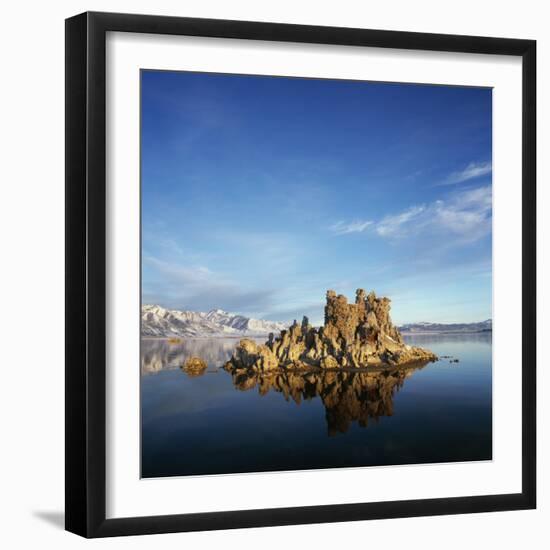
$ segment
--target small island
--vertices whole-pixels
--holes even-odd
[[[308,319],[305,315],[300,325],[295,320],[288,330],[282,330],[276,338],[271,332],[266,344],[258,344],[250,339],[244,339],[239,342],[232,357],[225,365],[227,371],[249,370],[255,372],[262,372],[277,369],[300,370],[323,369],[359,369],[401,366],[416,363],[426,363],[438,360],[437,356],[428,350],[406,344],[397,328],[393,324],[390,317],[390,300],[385,297],[377,297],[373,291],[368,294],[362,289],[357,289],[355,303],[349,304],[346,297],[331,290],[327,290],[324,326],[316,328],[310,325]]]

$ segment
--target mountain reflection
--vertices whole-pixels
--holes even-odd
[[[199,357],[206,361],[211,368],[217,368],[223,365],[231,356],[238,339],[225,339],[198,338],[194,339],[184,339],[180,342],[172,343],[165,339],[141,339],[141,374],[151,374],[166,369],[174,369],[182,367],[189,357]]]
[[[417,365],[375,372],[330,371],[301,373],[287,372],[259,373],[245,373],[241,372],[232,374],[233,385],[240,390],[246,391],[257,387],[261,395],[267,395],[270,391],[281,393],[287,401],[292,400],[298,405],[304,400],[320,398],[325,408],[325,414],[329,436],[347,432],[354,421],[361,427],[367,427],[371,421],[376,422],[381,416],[393,416],[393,399],[395,394],[403,385],[405,380],[425,365]]]
[[[329,436],[348,431],[353,422],[357,422],[359,426],[364,427],[384,416],[392,416],[394,395],[401,387],[405,380],[424,365],[416,365],[382,370],[357,371],[347,370],[334,370],[303,372],[278,370],[266,373],[240,372],[232,374],[220,369],[220,374],[237,389],[244,391],[257,388],[262,397],[270,392],[280,393],[288,401],[292,401],[298,405],[304,400],[319,398],[324,406]],[[150,375],[163,370],[179,369],[192,357],[197,357],[207,362],[209,368],[219,370],[231,356],[238,340],[234,339],[188,339],[174,343],[159,339],[143,339],[141,347],[141,371],[143,375]],[[187,376],[193,378],[192,372]],[[196,382],[201,383],[200,377]]]

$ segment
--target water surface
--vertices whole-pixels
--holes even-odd
[[[279,372],[265,376],[234,376],[222,369],[239,339],[219,338],[185,339],[178,344],[158,339],[143,339],[142,344],[141,374],[142,438],[142,477],[152,477],[302,469],[484,460],[492,459],[492,408],[491,333],[466,335],[419,335],[405,338],[409,343],[429,348],[437,354],[459,359],[459,363],[451,363],[449,358],[418,368],[409,368],[380,373],[354,371],[298,374]],[[191,356],[202,357],[209,365],[203,376],[189,376],[179,368]]]

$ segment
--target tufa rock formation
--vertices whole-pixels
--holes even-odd
[[[187,375],[191,377],[202,376],[205,372],[207,368],[207,363],[202,359],[198,357],[190,357],[181,368],[185,371]]]
[[[368,296],[363,289],[357,289],[355,304],[349,304],[346,297],[327,290],[324,326],[319,328],[312,327],[307,317],[303,318],[301,325],[295,322],[288,330],[284,330],[276,337],[271,333],[267,342],[261,346],[249,339],[241,340],[230,361],[224,367],[230,371],[242,369],[263,372],[275,369],[310,369],[365,368],[379,366],[394,366],[412,363],[425,363],[438,360],[436,356],[428,350],[407,345],[399,332],[390,320],[390,299],[383,297],[378,299],[373,291]]]

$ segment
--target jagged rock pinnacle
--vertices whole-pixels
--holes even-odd
[[[266,344],[259,346],[252,340],[241,340],[232,358],[226,366],[229,370],[242,369],[250,369],[260,371],[278,368],[303,369],[312,368],[334,369],[341,368],[367,368],[372,366],[399,365],[410,363],[436,361],[437,357],[430,351],[407,345],[398,330],[393,324],[390,317],[390,300],[385,297],[377,298],[373,290],[368,294],[362,289],[357,289],[355,303],[350,304],[344,295],[337,295],[334,290],[328,290],[326,294],[325,319],[324,326],[317,329],[310,326],[308,318],[304,317],[300,326],[296,320],[288,330],[283,330],[275,339],[271,333]]]

